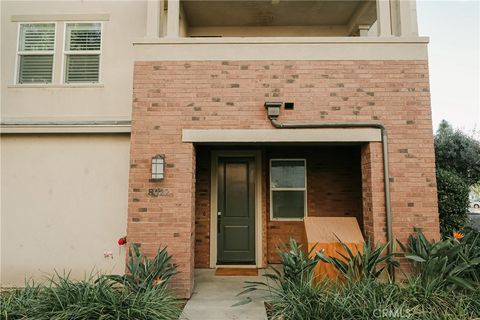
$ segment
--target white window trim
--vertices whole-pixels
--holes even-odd
[[[66,86],[93,85],[102,84],[102,62],[103,50],[104,28],[104,23],[101,21],[64,21],[63,24],[62,55],[61,72],[61,83]],[[78,83],[80,82],[70,83],[66,82],[66,70],[65,66],[66,62],[66,56],[71,54],[86,55],[99,55],[99,73],[97,82],[90,82]],[[76,51],[66,50],[67,24],[100,24],[101,37],[100,40],[100,50],[90,51]]]
[[[53,21],[46,21],[38,22],[32,21],[34,22],[24,22],[18,23],[17,32],[16,55],[15,59],[14,78],[14,84],[20,86],[47,86],[53,84],[55,79],[55,71],[56,54],[55,54],[57,43],[57,22]],[[19,63],[20,59],[18,58],[22,55],[53,55],[52,70],[52,79],[50,83],[19,83]],[[29,24],[54,24],[54,42],[52,51],[20,51],[20,31],[22,25],[27,25]]]
[[[269,160],[269,169],[270,181],[269,185],[270,193],[270,221],[302,221],[308,216],[307,199],[308,194],[307,183],[307,162],[305,158],[274,158]],[[304,175],[305,173],[305,184],[304,188],[272,188],[272,161],[303,161],[305,170]],[[304,214],[303,218],[275,218],[273,215],[273,191],[305,191],[304,202]]]

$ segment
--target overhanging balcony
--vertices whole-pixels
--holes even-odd
[[[184,35],[191,37],[227,37],[290,36],[294,37],[301,36],[357,36],[361,33],[366,34],[376,20],[376,8],[375,1],[356,0],[346,1],[281,1],[277,0],[269,1],[197,1],[182,1]]]
[[[215,1],[185,0],[148,0],[147,37],[154,37],[306,37],[397,36],[417,36],[416,9],[415,0],[317,0],[313,1],[293,0],[219,0]]]
[[[414,0],[318,0],[314,1],[292,0],[261,0],[247,1],[231,0],[211,1],[189,0],[148,0],[147,36],[135,42],[136,60],[199,60],[238,59],[242,60],[263,59],[332,59],[336,60],[349,59],[426,59],[426,46],[428,38],[418,37],[416,17],[416,6]]]

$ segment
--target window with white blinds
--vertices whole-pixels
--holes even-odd
[[[101,47],[101,23],[67,23],[65,33],[65,49],[64,79],[65,83],[95,83],[99,82]]]
[[[21,24],[19,32],[18,57],[18,62],[17,83],[21,84],[38,83],[52,83],[55,42],[55,23],[36,23],[34,24]]]

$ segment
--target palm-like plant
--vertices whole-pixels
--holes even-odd
[[[172,257],[168,254],[166,247],[159,249],[158,250],[155,258],[151,259],[143,255],[138,245],[132,244],[130,248],[127,266],[127,273],[124,275],[107,275],[106,278],[112,281],[123,285],[128,289],[135,292],[144,291],[153,287],[165,287],[170,279],[177,273],[176,267],[177,266],[170,262]]]
[[[471,231],[462,239],[449,238],[444,240],[436,241],[428,241],[421,230],[416,229],[416,234],[409,237],[406,246],[398,242],[404,252],[405,258],[412,260],[416,271],[424,287],[441,287],[454,286],[469,290],[475,290],[479,288],[480,270],[480,252],[478,249],[480,246],[480,236],[477,232]]]
[[[47,279],[46,283],[38,285],[27,283],[26,287],[0,293],[0,319],[11,320],[24,319],[47,320],[86,320],[90,319],[117,320],[142,319],[147,320],[178,320],[181,312],[181,302],[165,288],[159,287],[154,287],[138,292],[127,290],[123,287],[117,287],[105,277],[98,278],[93,276],[83,281],[74,281],[69,278],[69,274],[63,275],[57,274]]]
[[[368,278],[375,279],[379,277],[385,269],[386,266],[391,265],[394,267],[398,267],[399,265],[398,261],[394,260],[394,253],[392,252],[385,254],[384,252],[388,246],[388,243],[383,245],[372,246],[369,241],[362,243],[362,250],[352,250],[343,242],[337,237],[338,240],[344,252],[337,252],[341,258],[329,256],[325,256],[322,252],[318,252],[317,255],[321,261],[328,263],[335,267],[346,280],[350,282],[363,278]]]
[[[289,246],[283,244],[277,249],[283,266],[283,274],[279,272],[274,268],[272,267],[280,277],[289,281],[282,281],[286,283],[298,283],[301,281],[308,279],[312,279],[312,271],[320,260],[320,257],[314,254],[317,245],[315,245],[305,254],[302,249],[302,245],[299,245],[294,239],[290,239]]]
[[[282,272],[273,266],[269,266],[269,271],[264,274],[266,281],[246,281],[245,290],[238,294],[240,296],[255,291],[265,292],[267,294],[263,297],[268,299],[280,296],[285,292],[298,287],[313,287],[313,270],[320,260],[318,256],[313,254],[316,246],[314,246],[305,254],[301,246],[294,239],[290,239],[289,245],[283,244],[277,248],[283,268]],[[251,297],[247,297],[235,305],[242,305],[252,301]]]

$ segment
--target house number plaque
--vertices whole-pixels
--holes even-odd
[[[168,189],[160,188],[157,188],[153,189],[149,189],[148,194],[150,196],[155,197],[164,196],[168,196],[170,194]]]

